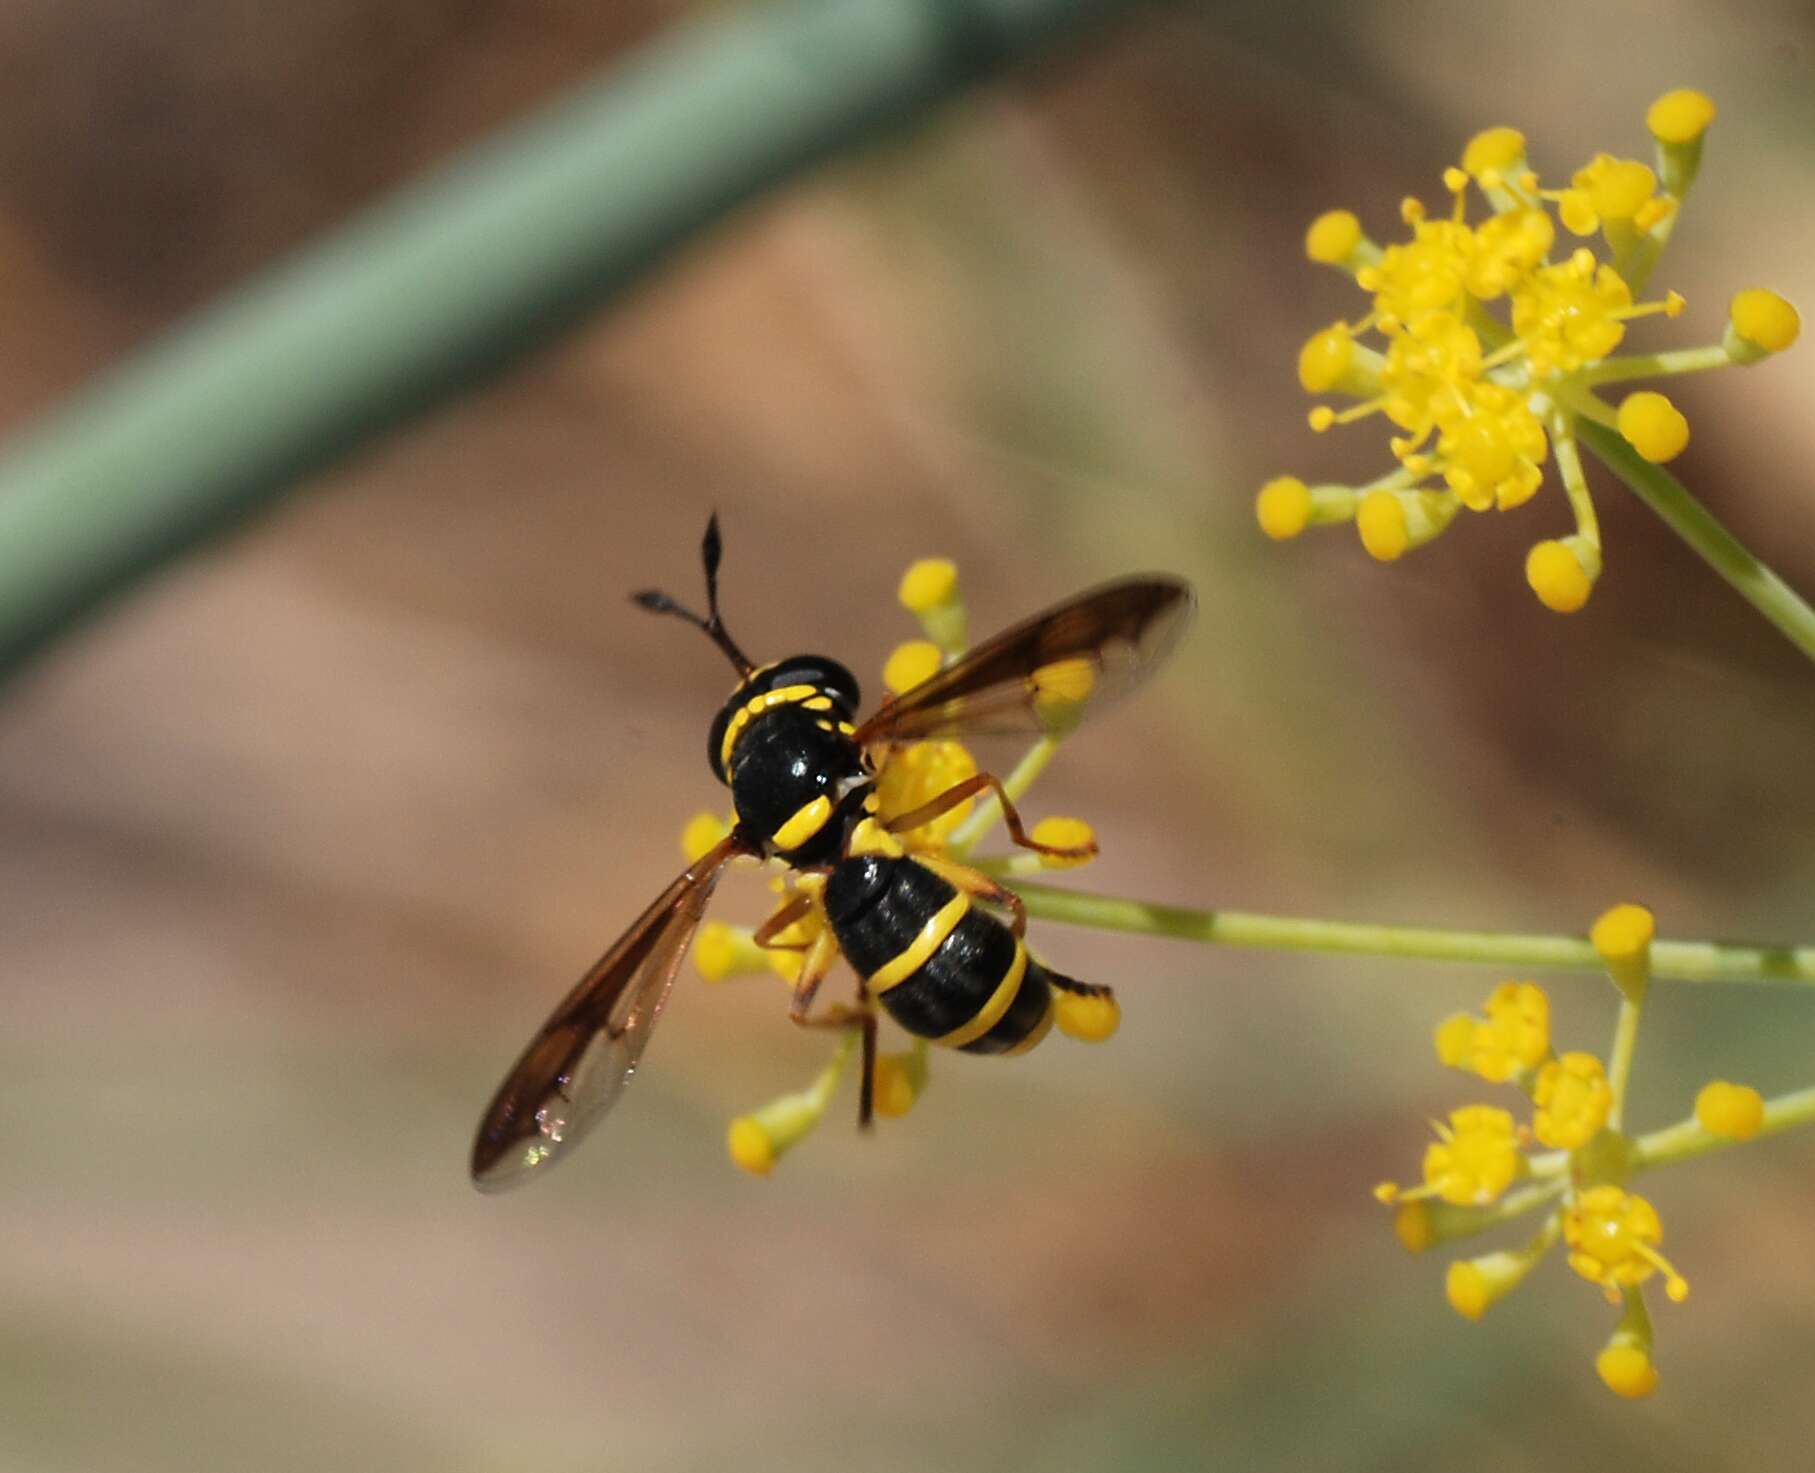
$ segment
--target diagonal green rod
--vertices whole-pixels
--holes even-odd
[[[819,162],[910,124],[968,85],[1010,68],[1082,24],[1133,8],[1135,0],[792,0],[742,7],[658,38],[596,81],[385,199],[336,232],[209,306],[0,448],[0,677],[10,673],[88,610],[169,559],[247,515],[360,441],[448,398],[630,286],[689,239],[739,206]]]
[[[1809,658],[1815,661],[1815,610],[1771,569],[1762,563],[1667,470],[1644,460],[1617,431],[1584,416],[1578,420],[1578,437],[1659,517],[1743,597]]]
[[[1031,917],[1082,926],[1234,947],[1362,955],[1532,969],[1594,971],[1604,967],[1586,936],[1474,931],[1324,920],[1223,909],[1193,909],[1080,892],[1016,879],[1009,880]],[[1770,983],[1815,986],[1815,946],[1661,939],[1651,945],[1652,975],[1661,980],[1712,983]]]

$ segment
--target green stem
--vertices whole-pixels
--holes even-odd
[[[1625,1340],[1642,1347],[1648,1356],[1654,1343],[1654,1330],[1642,1289],[1637,1285],[1626,1285],[1621,1288],[1623,1312],[1613,1337],[1614,1340]]]
[[[1018,802],[1043,772],[1058,750],[1058,738],[1047,736],[1036,740],[1002,783],[1011,802]],[[1001,817],[1003,812],[1001,801],[993,792],[951,835],[947,845],[957,858],[965,858]]]
[[[801,1096],[817,1114],[822,1115],[828,1106],[854,1053],[859,1037],[858,1030],[847,1030],[834,1052],[833,1056]]]
[[[1567,1179],[1553,1177],[1545,1180],[1529,1182],[1510,1191],[1498,1201],[1486,1207],[1466,1207],[1435,1201],[1428,1202],[1432,1244],[1449,1242],[1477,1235],[1558,1200],[1567,1188]]]
[[[1550,431],[1559,473],[1577,525],[1577,531],[1593,548],[1598,557],[1601,551],[1600,535],[1597,517],[1581,463],[1571,421],[1567,415],[1559,412],[1554,415]]]
[[[626,290],[738,207],[820,164],[924,118],[936,104],[1018,63],[1081,24],[1134,8],[1132,0],[788,0],[727,8],[667,33],[539,115],[503,131],[202,312],[116,369],[0,452],[0,675],[10,671],[103,599],[264,504],[355,445],[498,373],[519,354]]]
[[[1482,345],[1491,352],[1502,350],[1516,340],[1510,328],[1471,295],[1464,299],[1467,324],[1472,327]]]
[[[1577,371],[1570,379],[1571,386],[1584,388],[1639,378],[1670,376],[1731,366],[1735,360],[1725,345],[1713,345],[1697,348],[1688,348],[1604,359],[1592,366]]]
[[[1621,1128],[1638,1029],[1643,1008],[1645,988],[1635,988],[1633,992],[1622,991],[1615,1029],[1609,1055],[1608,1080],[1613,1100],[1607,1123],[1615,1132]]]
[[[1643,459],[1616,431],[1584,418],[1578,422],[1578,435],[1613,472],[1680,537],[1809,658],[1815,661],[1815,610],[1739,542],[1691,493],[1666,470]]]
[[[1681,1161],[1740,1145],[1747,1142],[1709,1132],[1692,1116],[1684,1121],[1638,1137],[1634,1142],[1635,1155],[1633,1168],[1634,1172]],[[1763,1122],[1755,1139],[1801,1125],[1815,1123],[1815,1086],[1776,1097],[1765,1104]]]
[[[1106,930],[1145,934],[1216,945],[1480,964],[1523,969],[1600,971],[1604,963],[1584,936],[1474,931],[1316,920],[1231,910],[1189,909],[1017,881],[1015,887],[1031,917]],[[1772,946],[1706,941],[1655,940],[1650,948],[1654,978],[1703,983],[1767,982],[1815,986],[1815,946]]]

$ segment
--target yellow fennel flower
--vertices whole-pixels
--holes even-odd
[[[1654,463],[1666,462],[1681,454],[1688,444],[1690,432],[1687,420],[1664,395],[1653,391],[1640,391],[1627,396],[1620,405],[1617,422],[1620,433],[1643,458]]]
[[[1614,1103],[1612,1089],[1600,1060],[1592,1054],[1571,1051],[1546,1063],[1537,1074],[1533,1095],[1536,1110],[1532,1129],[1539,1142],[1554,1148],[1573,1150],[1590,1142],[1607,1123]]]
[[[1555,1241],[1557,1231],[1554,1221],[1533,1242],[1520,1250],[1493,1252],[1452,1263],[1446,1272],[1445,1295],[1451,1307],[1464,1319],[1479,1321],[1492,1306],[1518,1286],[1544,1256]]]
[[[1617,1395],[1630,1399],[1641,1399],[1652,1394],[1657,1387],[1659,1375],[1648,1347],[1627,1338],[1615,1337],[1597,1356],[1595,1364],[1597,1374],[1605,1385]]]
[[[729,819],[708,811],[701,811],[693,816],[683,828],[680,843],[689,865],[701,858],[729,834],[732,826]]]
[[[1574,530],[1537,541],[1526,558],[1526,580],[1545,607],[1569,614],[1585,607],[1602,569],[1601,531],[1575,442],[1582,419],[1617,427],[1643,458],[1659,464],[1680,454],[1690,439],[1687,419],[1659,393],[1629,394],[1617,411],[1596,392],[1604,384],[1758,360],[1793,344],[1801,326],[1793,305],[1760,287],[1736,295],[1721,346],[1654,355],[1616,356],[1635,317],[1680,314],[1685,303],[1675,293],[1640,301],[1641,291],[1675,225],[1715,109],[1703,94],[1684,88],[1658,99],[1646,117],[1658,147],[1655,164],[1599,152],[1572,172],[1563,188],[1546,188],[1527,160],[1525,138],[1515,129],[1496,126],[1475,135],[1442,179],[1452,207],[1438,217],[1413,198],[1399,207],[1407,238],[1376,245],[1349,210],[1320,215],[1305,238],[1308,258],[1348,273],[1370,300],[1364,316],[1325,328],[1305,342],[1297,362],[1301,385],[1312,394],[1353,400],[1347,408],[1320,402],[1307,417],[1316,432],[1382,415],[1399,430],[1387,442],[1400,470],[1360,486],[1308,488],[1291,476],[1270,481],[1256,501],[1256,520],[1274,541],[1294,538],[1312,526],[1352,519],[1370,556],[1390,562],[1430,543],[1450,525],[1456,507],[1507,512],[1537,498],[1553,461],[1563,485]]]
[[[1424,1192],[1452,1205],[1483,1206],[1495,1201],[1517,1178],[1523,1165],[1511,1114],[1494,1106],[1474,1105],[1451,1111],[1448,1125],[1435,1124],[1439,1139],[1427,1147],[1423,1164]]]
[[[1764,1123],[1764,1105],[1760,1093],[1752,1087],[1716,1080],[1703,1087],[1696,1097],[1694,1111],[1697,1121],[1711,1134],[1738,1141],[1750,1140],[1758,1134]]]
[[[1612,265],[1597,261],[1590,249],[1580,248],[1565,262],[1539,268],[1511,292],[1512,325],[1522,345],[1531,374],[1537,378],[1552,378],[1607,356],[1622,340],[1633,297],[1629,285]]]
[[[1544,991],[1532,982],[1506,982],[1497,987],[1485,1003],[1483,1019],[1462,1013],[1445,1020],[1436,1030],[1435,1041],[1438,1058],[1445,1066],[1471,1072],[1490,1082],[1506,1082],[1519,1073],[1535,1069],[1550,1053],[1549,1000]]]
[[[912,812],[978,772],[977,764],[967,748],[957,741],[922,741],[891,750],[884,758],[877,779],[878,817],[885,821]],[[969,799],[933,820],[897,836],[910,851],[937,852],[944,848],[945,839],[967,818],[973,804]]]
[[[1800,334],[1800,316],[1795,307],[1777,293],[1761,288],[1748,288],[1734,295],[1729,307],[1729,321],[1733,336],[1755,351],[1757,356],[1783,351],[1794,344]]]
[[[1473,384],[1437,415],[1441,433],[1436,450],[1446,483],[1465,507],[1478,511],[1514,508],[1530,498],[1540,486],[1549,445],[1541,424],[1523,395],[1492,381]]]
[[[1610,1298],[1617,1301],[1619,1288],[1638,1285],[1656,1273],[1664,1274],[1666,1294],[1675,1302],[1687,1298],[1688,1284],[1656,1249],[1662,1238],[1662,1226],[1656,1211],[1647,1200],[1613,1185],[1600,1185],[1583,1192],[1565,1212],[1562,1227],[1571,1269],[1609,1291]]]

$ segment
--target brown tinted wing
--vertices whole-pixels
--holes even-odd
[[[1156,669],[1188,627],[1196,602],[1187,582],[1167,575],[1148,575],[1104,584],[1027,620],[973,648],[953,664],[877,711],[856,733],[860,743],[1004,733],[1063,735],[1085,717],[1132,691]]]
[[[563,1155],[609,1111],[635,1071],[725,862],[746,850],[730,836],[673,882],[586,974],[544,1024],[505,1079],[484,1114],[472,1149],[471,1168],[474,1183],[484,1191],[502,1190],[528,1180]]]

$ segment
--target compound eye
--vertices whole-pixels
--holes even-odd
[[[847,718],[857,714],[857,708],[863,697],[857,687],[857,678],[835,660],[830,660],[822,655],[810,655],[800,660],[800,683],[818,687],[843,707]]]
[[[786,660],[777,667],[771,678],[775,688],[799,684],[811,685],[823,690],[838,703],[847,719],[853,718],[861,700],[860,688],[853,674],[840,663],[827,657],[815,655],[801,655]]]
[[[728,781],[727,776],[721,764],[721,756],[724,739],[732,710],[736,708],[735,700],[721,710],[710,727],[707,744],[709,766],[713,774],[721,781]]]
[[[854,716],[861,702],[860,686],[851,672],[841,664],[828,661],[823,678],[825,684],[843,706],[847,716]]]

